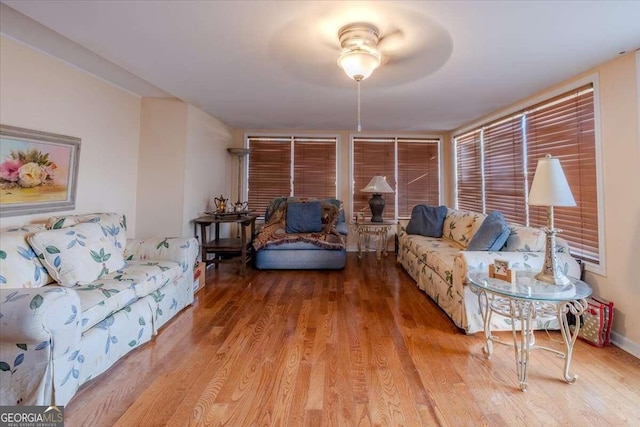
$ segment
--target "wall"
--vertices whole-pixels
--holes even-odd
[[[122,212],[128,216],[128,236],[134,236],[136,229],[136,184],[138,177],[138,146],[140,126],[140,98],[77,69],[4,36],[0,36],[0,123],[15,126],[81,138],[76,207],[75,211],[0,218],[0,227],[43,221],[53,214],[109,211]]]
[[[594,288],[594,295],[614,301],[615,307],[613,337],[615,343],[640,358],[640,313],[637,309],[640,305],[640,282],[637,267],[640,262],[640,192],[637,188],[640,178],[640,107],[636,53],[622,56],[503,109],[487,116],[494,116],[513,109],[517,105],[524,105],[594,73],[598,75],[600,122],[603,175],[605,246],[605,274],[586,272],[585,279]],[[459,129],[469,128],[474,123],[470,123]],[[473,122],[481,123],[487,118],[482,118]],[[450,170],[453,170],[453,155],[451,159]],[[452,143],[447,150],[452,154]],[[448,191],[453,195],[453,187]]]
[[[191,221],[213,205],[213,198],[222,194],[229,195],[232,159],[225,149],[232,144],[232,129],[214,117],[178,99],[154,98],[143,98],[142,103],[141,132],[137,210],[138,228],[137,237],[141,238],[160,235],[181,236],[194,236],[194,229]]]
[[[232,177],[237,175],[237,166],[235,160],[227,151],[227,147],[231,147],[233,142],[233,132],[231,128],[214,117],[190,105],[188,109],[187,128],[187,145],[183,213],[185,221],[183,225],[183,235],[193,235],[193,225],[186,222],[200,215],[206,210],[215,209],[214,198],[223,195],[231,200],[231,189]]]
[[[137,186],[137,237],[142,238],[154,236],[183,236],[183,211],[185,180],[186,151],[187,118],[188,104],[176,99],[154,98],[143,98],[141,109],[140,156],[138,165],[139,175]]]

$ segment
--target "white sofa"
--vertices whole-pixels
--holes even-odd
[[[161,327],[181,310],[193,302],[193,273],[199,245],[194,238],[167,238],[140,240],[126,240],[126,217],[113,213],[52,217],[46,225],[29,225],[0,230],[0,405],[66,405],[80,386],[105,371],[127,353],[152,339]],[[100,269],[98,278],[90,283],[62,286],[52,280],[48,273],[83,259],[81,252],[90,249],[93,236],[87,236],[86,230],[97,230],[103,235],[99,238],[108,249],[93,250],[88,265],[95,261]],[[75,239],[63,247],[46,246],[44,253],[36,254],[33,233],[43,233],[36,236],[44,237],[54,233],[64,233]],[[112,272],[108,267],[116,257],[125,264]]]
[[[427,237],[419,235],[409,235],[406,231],[407,220],[400,221],[397,229],[398,245],[397,260],[416,282],[417,286],[433,299],[453,321],[455,325],[470,334],[483,330],[483,323],[479,308],[477,296],[472,291],[466,280],[467,274],[474,271],[488,271],[488,266],[496,258],[510,261],[513,270],[540,271],[544,262],[545,234],[541,229],[510,224],[510,233],[505,247],[500,252],[480,251],[465,251],[466,248],[487,215],[460,210],[448,209],[444,223],[442,238]],[[580,266],[570,254],[567,242],[556,237],[556,253],[559,266],[567,276],[580,277]],[[511,330],[510,320],[495,314],[492,318],[492,330]],[[558,329],[558,323],[555,318],[537,318],[535,322],[535,329]]]

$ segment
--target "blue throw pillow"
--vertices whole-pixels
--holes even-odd
[[[500,211],[492,211],[485,219],[478,230],[472,238],[466,250],[469,251],[500,251],[505,244],[510,234],[510,229],[503,216]]]
[[[424,205],[416,205],[412,211],[411,218],[406,228],[406,232],[409,234],[416,234],[425,236],[438,238],[442,237],[442,234],[444,222],[448,210],[446,206],[440,206],[436,207]]]
[[[288,203],[287,208],[285,226],[286,233],[303,233],[322,232],[322,207],[320,201],[314,201],[312,202],[294,202]]]

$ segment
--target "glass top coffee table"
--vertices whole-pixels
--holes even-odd
[[[484,323],[485,343],[484,351],[488,359],[493,353],[493,342],[507,344],[491,334],[491,317],[493,312],[511,319],[513,342],[520,387],[525,392],[527,385],[527,369],[531,350],[540,349],[550,351],[564,358],[564,379],[569,383],[574,383],[578,375],[569,375],[573,347],[580,328],[579,322],[571,329],[566,315],[570,313],[578,318],[587,308],[586,298],[593,292],[590,286],[581,280],[571,278],[571,284],[564,286],[551,285],[535,279],[535,272],[525,272],[517,271],[514,284],[495,278],[491,278],[485,273],[470,273],[467,278],[472,290],[478,295],[479,304]],[[533,320],[539,317],[550,317],[557,316],[566,350],[565,352],[546,347],[536,345],[532,326]],[[520,335],[518,338],[516,320],[520,325]]]

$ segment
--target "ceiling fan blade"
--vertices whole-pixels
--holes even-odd
[[[379,41],[377,46],[380,51],[384,53],[389,52],[389,53],[400,50],[404,42],[405,36],[403,32],[399,29],[395,29],[389,33],[382,36]]]

